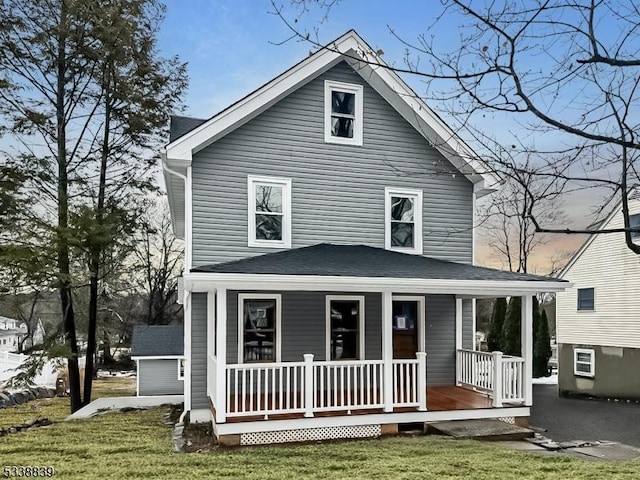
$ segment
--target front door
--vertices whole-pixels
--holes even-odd
[[[415,359],[418,349],[419,321],[419,302],[415,300],[393,300],[392,305],[392,313],[393,321],[392,325],[393,331],[393,359]]]

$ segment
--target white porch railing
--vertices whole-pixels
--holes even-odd
[[[344,411],[350,413],[354,410],[387,408],[384,396],[384,360],[313,361],[313,355],[307,354],[302,362],[260,363],[226,365],[226,417],[235,417],[279,414],[304,413],[305,417],[313,417],[317,412]],[[416,407],[420,410],[426,410],[426,354],[418,352],[418,359],[392,360],[393,395],[389,402],[389,407]],[[213,368],[215,359],[209,356],[209,370]],[[209,376],[209,383],[216,378]]]
[[[462,349],[457,351],[457,376],[456,380],[459,385],[465,385],[489,393],[493,399],[493,407],[500,407],[505,403],[517,403],[524,402],[524,359],[520,357],[507,356],[499,352],[482,352]]]

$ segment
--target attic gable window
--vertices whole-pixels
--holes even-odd
[[[250,176],[248,178],[248,246],[255,247],[290,248],[291,244],[291,180],[284,178]]]
[[[423,251],[422,238],[422,215],[423,195],[422,190],[385,188],[385,249],[421,255]]]
[[[362,145],[363,119],[363,89],[362,85],[350,84],[326,80],[325,83],[325,142],[353,145]]]

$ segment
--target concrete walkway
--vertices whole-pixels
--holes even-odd
[[[65,420],[85,419],[96,415],[99,411],[110,410],[118,410],[124,408],[143,408],[159,406],[166,404],[181,404],[184,400],[184,395],[165,395],[163,396],[141,396],[113,397],[101,398],[94,401],[67,417]]]

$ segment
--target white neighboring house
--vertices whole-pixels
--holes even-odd
[[[10,318],[0,316],[0,351],[11,352],[17,352],[22,339],[27,335],[27,328],[26,324]]]
[[[635,398],[640,399],[640,298],[640,258],[627,247],[623,233],[591,235],[560,274],[560,278],[573,282],[573,287],[557,294],[557,327],[559,388],[560,394],[579,394],[600,397]],[[640,227],[640,191],[636,190],[630,197],[630,219],[632,227]],[[613,211],[603,224],[602,229],[624,228],[621,203]],[[633,242],[640,244],[640,233],[632,233]]]

